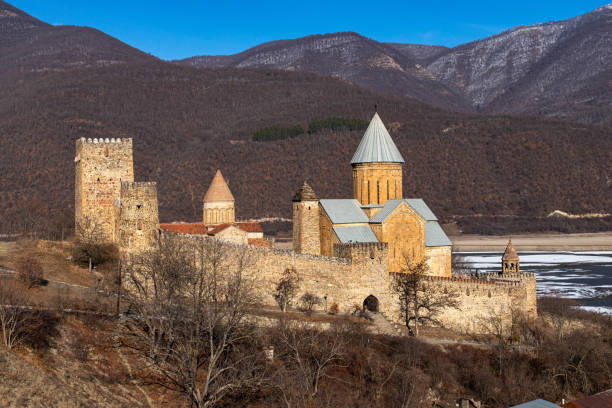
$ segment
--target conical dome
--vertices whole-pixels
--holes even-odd
[[[503,255],[502,260],[505,261],[518,261],[519,259],[518,255],[512,243],[511,239],[510,239]]]
[[[227,184],[222,175],[221,171],[218,169],[204,197],[204,203],[234,201],[234,198]]]
[[[318,198],[315,193],[313,189],[311,187],[305,180],[303,184],[298,190],[294,196],[293,199],[294,202],[307,201],[313,201],[318,200]]]
[[[395,163],[404,163],[404,160],[379,116],[377,113],[375,113],[351,161],[351,164],[388,162]]]

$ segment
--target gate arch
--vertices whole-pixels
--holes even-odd
[[[370,295],[364,299],[363,304],[363,309],[366,310],[373,312],[379,312],[379,301],[374,295]]]

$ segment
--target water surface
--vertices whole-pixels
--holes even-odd
[[[519,255],[521,272],[534,272],[537,276],[537,296],[550,295],[557,295],[577,299],[588,309],[599,311],[605,313],[612,314],[612,251],[520,251]],[[470,267],[480,272],[499,272],[501,268],[501,260],[502,252],[460,252]]]

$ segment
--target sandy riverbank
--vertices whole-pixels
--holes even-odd
[[[604,232],[602,233],[559,234],[551,233],[535,234],[537,233],[497,236],[475,235],[468,234],[449,237],[454,245],[454,250],[461,251],[504,251],[510,236],[517,250],[527,251],[531,250],[554,251],[596,251],[607,250],[612,251],[612,232]],[[277,242],[275,247],[284,249],[291,249],[292,245],[290,241]]]
[[[574,251],[585,251],[608,250],[612,251],[612,232],[603,232],[601,233],[559,234],[550,233],[536,234],[523,234],[499,236],[494,236],[472,235],[468,234],[449,237],[454,245],[454,250],[461,251],[504,251],[510,236],[516,249],[520,251],[536,250],[551,251],[563,250]]]

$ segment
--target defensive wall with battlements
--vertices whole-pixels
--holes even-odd
[[[300,278],[299,290],[296,299],[308,292],[327,301],[315,308],[321,310],[336,303],[341,313],[349,313],[357,307],[361,308],[366,298],[372,294],[379,301],[379,312],[398,324],[402,324],[397,296],[391,289],[393,275],[387,272],[387,243],[362,243],[336,244],[334,248],[335,258],[299,253],[289,250],[263,248],[237,244],[225,243],[228,262],[241,258],[232,251],[245,251],[248,255],[247,275],[255,281],[264,304],[275,307],[274,289],[287,268],[294,268]],[[426,277],[429,284],[445,287],[457,293],[460,309],[447,309],[439,316],[444,326],[463,332],[477,332],[482,330],[482,324],[494,317],[500,317],[505,325],[511,324],[513,312],[518,311],[535,318],[535,302],[531,304],[528,292],[532,283],[535,296],[535,277],[524,276],[517,280],[498,281],[492,276],[487,279],[464,278],[460,276],[448,277]],[[162,237],[168,239],[178,239],[195,245],[200,241],[210,239],[202,235],[191,235],[162,231]]]

